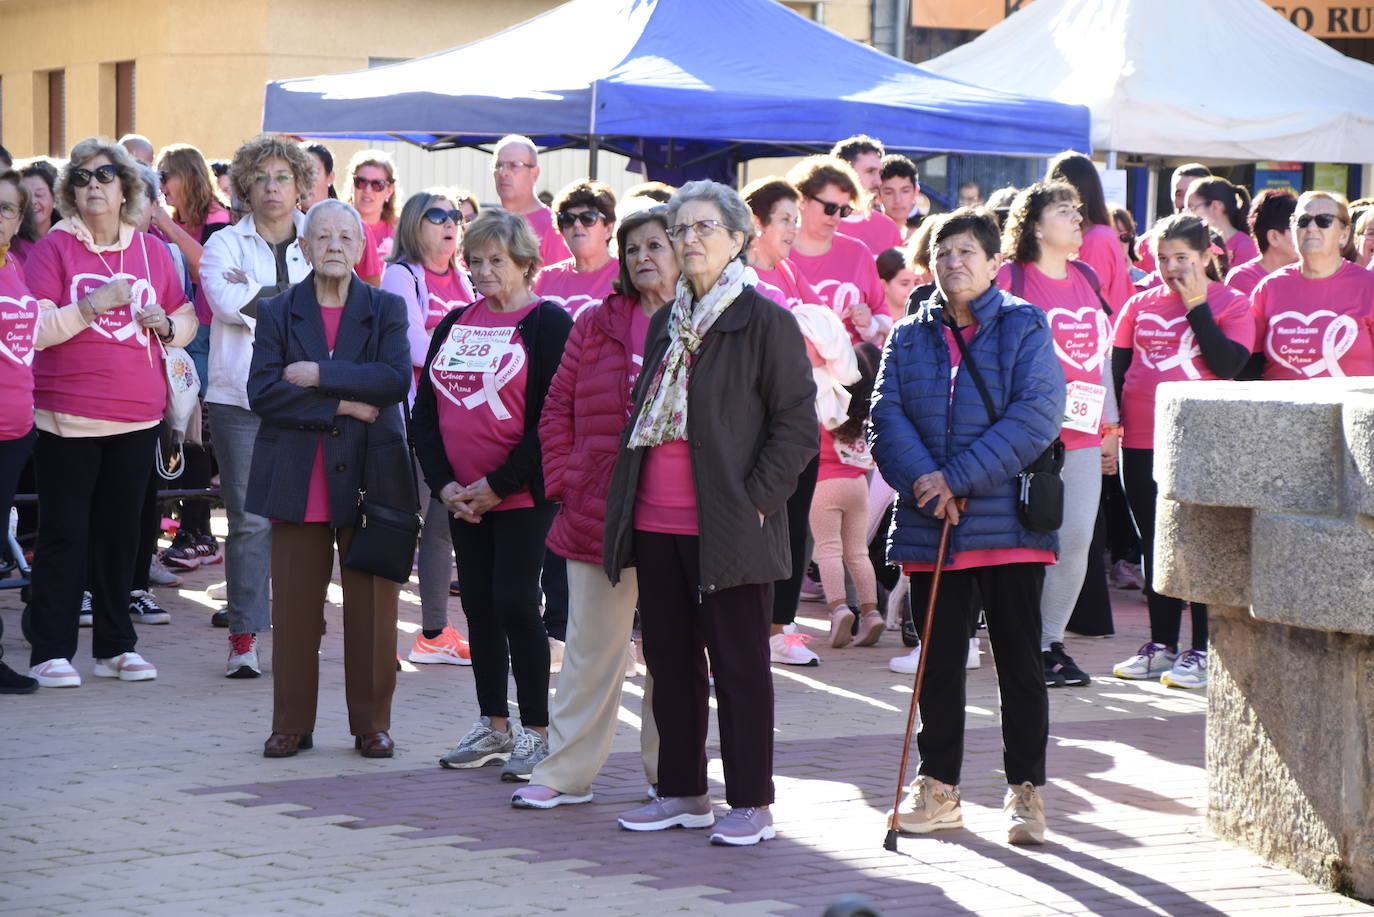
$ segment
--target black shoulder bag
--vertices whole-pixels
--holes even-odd
[[[1019,486],[1017,505],[1018,518],[1023,527],[1031,531],[1044,533],[1057,531],[1061,527],[1063,519],[1063,484],[1061,476],[1064,460],[1064,443],[1057,437],[1044,451],[1016,475]],[[961,355],[961,365],[971,377],[980,395],[991,425],[998,419],[989,394],[959,330],[950,326]]]
[[[402,584],[408,581],[414,562],[417,543],[423,523],[422,515],[390,506],[367,497],[367,442],[365,433],[358,503],[358,514],[351,541],[341,564],[354,570],[375,575]],[[418,496],[418,480],[410,444],[409,407],[403,398],[402,406],[405,429],[406,452],[414,489]]]

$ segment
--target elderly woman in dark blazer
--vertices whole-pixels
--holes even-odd
[[[642,831],[715,825],[709,839],[717,844],[750,845],[771,837],[773,709],[769,641],[772,583],[790,574],[786,504],[802,471],[818,452],[813,376],[799,326],[786,311],[756,291],[745,253],[754,230],[751,212],[736,191],[711,181],[687,183],[668,203],[668,232],[681,272],[672,305],[657,312],[648,325],[644,361],[608,494],[604,554],[606,572],[615,583],[626,566],[637,565],[645,658],[656,685],[653,708],[661,733],[657,798],[619,817],[622,828]],[[708,650],[715,681],[729,814],[715,822],[707,790],[705,744],[708,726],[708,668],[704,650]]]
[[[337,549],[342,559],[351,542],[360,486],[377,502],[414,511],[419,503],[411,477],[402,470],[410,463],[399,404],[407,395],[411,371],[406,310],[401,298],[356,280],[352,272],[366,241],[361,219],[349,205],[330,199],[314,205],[306,216],[300,248],[314,270],[303,282],[261,304],[247,389],[251,409],[262,420],[254,446],[246,509],[274,520],[272,549],[274,705],[272,734],[263,748],[266,757],[285,757],[311,747],[318,693],[318,654],[324,597]],[[345,681],[350,727],[363,757],[391,757],[390,711],[395,682],[398,583],[341,565],[345,650]]]

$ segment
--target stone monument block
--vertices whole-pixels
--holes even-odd
[[[1161,495],[1158,500],[1156,518],[1156,543],[1170,545],[1167,552],[1157,551],[1153,575],[1153,587],[1160,594],[1179,597],[1187,596],[1191,600],[1229,605],[1246,605],[1250,604],[1251,522],[1253,511],[1249,509],[1178,502]]]

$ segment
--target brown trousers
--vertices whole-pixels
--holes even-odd
[[[344,556],[351,540],[352,527],[336,529],[325,523],[272,523],[272,653],[274,688],[273,733],[302,734],[314,732],[318,697],[320,644],[326,591],[333,570],[336,544],[338,557]],[[390,730],[390,713],[396,678],[396,632],[399,583],[340,566],[343,601],[345,690],[351,734],[361,735]]]

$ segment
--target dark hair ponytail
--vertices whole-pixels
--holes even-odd
[[[1232,184],[1224,178],[1214,176],[1197,181],[1190,189],[1189,193],[1198,195],[1208,202],[1218,202],[1223,205],[1228,220],[1236,231],[1249,234],[1249,229],[1247,217],[1251,204],[1250,194],[1245,187]]]
[[[1063,181],[1076,188],[1081,203],[1082,213],[1086,221],[1094,225],[1112,226],[1112,218],[1106,204],[1100,177],[1092,161],[1082,154],[1072,151],[1065,151],[1050,161],[1045,178],[1046,182]]]
[[[1206,276],[1211,280],[1221,282],[1222,276],[1215,254],[1212,250],[1213,240],[1211,231],[1201,219],[1189,213],[1181,213],[1164,218],[1155,224],[1154,231],[1156,238],[1156,251],[1158,255],[1158,246],[1167,241],[1180,241],[1202,257],[1205,265]]]

